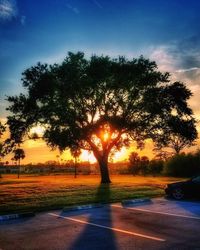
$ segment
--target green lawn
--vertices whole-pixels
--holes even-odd
[[[79,176],[76,179],[72,176],[63,175],[41,176],[26,176],[22,175],[19,180],[15,175],[3,175],[3,177],[0,181],[0,214],[4,214],[25,211],[39,211],[62,208],[65,206],[69,206],[77,204],[82,204],[104,202],[114,202],[126,199],[146,197],[156,197],[164,195],[163,187],[168,183],[180,180],[176,178],[158,177],[137,177],[121,175],[119,176],[111,176],[112,184],[108,185],[99,185],[100,180],[99,176]]]

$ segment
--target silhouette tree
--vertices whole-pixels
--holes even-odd
[[[0,120],[0,138],[2,136],[5,131],[5,127],[1,122]]]
[[[77,169],[78,159],[81,154],[81,152],[80,148],[79,148],[75,146],[73,147],[71,147],[70,150],[71,154],[74,158],[74,168],[75,166],[74,170],[75,168],[74,175],[75,179],[77,176]]]
[[[114,150],[118,150],[123,146],[129,146],[132,139],[136,141],[139,148],[143,146],[145,139],[150,138],[157,142],[164,131],[174,125],[168,121],[177,118],[180,122],[189,121],[193,122],[192,111],[187,105],[187,100],[191,97],[191,92],[186,88],[184,84],[179,82],[169,83],[169,73],[162,73],[157,70],[156,63],[143,58],[129,60],[123,57],[112,59],[107,56],[93,56],[87,60],[84,56],[84,53],[79,52],[74,54],[69,51],[68,55],[61,64],[48,65],[39,63],[35,66],[28,69],[23,72],[22,84],[26,90],[26,94],[21,94],[18,96],[11,96],[6,99],[11,103],[8,109],[12,114],[8,119],[8,123],[10,130],[10,143],[20,141],[23,137],[27,136],[28,131],[34,126],[41,125],[45,126],[44,139],[50,147],[54,148],[58,147],[61,151],[73,147],[92,151],[99,164],[101,175],[101,183],[110,183],[108,164],[108,157]]]
[[[5,127],[1,122],[0,120],[0,139],[5,131]],[[3,155],[3,144],[4,143],[0,142],[0,159]]]
[[[189,120],[188,118],[181,117],[183,118],[181,120],[180,117],[173,117],[173,120],[171,117],[167,122],[167,126],[162,132],[158,140],[156,141],[155,146],[155,151],[162,152],[160,151],[171,153],[170,152],[166,150],[171,149],[174,151],[170,154],[178,154],[185,148],[187,148],[195,145],[195,141],[198,135],[195,124],[197,122],[192,118],[190,116]]]
[[[14,157],[13,157],[15,161],[18,161],[18,177],[19,179],[20,169],[20,163],[21,159],[24,159],[25,157],[25,153],[23,149],[17,148],[19,149],[15,149],[14,152]]]
[[[15,161],[14,157],[13,156],[11,159],[12,163],[13,166]]]
[[[130,156],[129,157],[129,166],[130,172],[134,175],[138,174],[140,170],[140,157],[138,153],[136,152],[131,152]]]
[[[149,170],[149,163],[150,161],[148,157],[146,156],[142,156],[140,159],[140,167],[141,171],[140,169],[142,175],[144,175],[148,174]]]
[[[5,131],[5,127],[1,122],[0,120],[0,139]],[[4,157],[3,148],[3,144],[4,143],[0,142],[0,162],[2,157],[3,158]],[[2,175],[0,171],[0,178],[2,178]]]
[[[134,175],[140,174],[145,175],[148,173],[149,159],[147,156],[141,156],[141,158],[137,152],[131,152],[131,154],[129,156],[129,168],[130,172]]]

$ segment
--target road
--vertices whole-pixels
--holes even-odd
[[[35,217],[4,222],[0,223],[0,249],[6,250],[17,249],[15,250],[28,249],[49,249],[92,250],[103,250],[107,249],[112,250],[118,249],[122,250],[135,249],[155,250],[160,249],[184,250],[188,249],[195,250],[200,249],[200,203],[196,202],[182,202],[170,201],[162,199],[155,199],[152,202],[131,207],[124,207],[120,204],[105,205],[104,207],[70,212],[54,211],[42,213],[38,213]]]

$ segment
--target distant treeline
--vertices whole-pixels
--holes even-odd
[[[137,152],[132,152],[129,158],[129,162],[123,162],[109,163],[109,166],[111,174],[125,174],[140,175],[144,176],[148,175],[157,176],[162,175],[166,176],[183,177],[191,177],[200,174],[200,150],[193,153],[185,153],[177,154],[173,156],[163,159],[158,159],[156,158],[151,160],[146,156],[140,157]],[[99,174],[99,168],[97,163],[81,162],[75,165],[73,161],[63,162],[59,163],[58,161],[49,161],[45,163],[32,164],[28,164],[20,166],[20,173],[31,174],[41,174],[62,173],[74,174],[75,170],[79,174]],[[0,163],[0,173],[18,173],[19,166],[15,165],[9,165],[8,162],[6,164]]]
[[[133,174],[134,175],[160,175],[178,177],[191,177],[200,174],[200,150],[195,151],[197,152],[189,153],[184,153],[176,154],[170,157],[163,159],[157,159],[149,160],[147,156],[140,157],[136,152],[132,152],[129,158],[129,172]]]

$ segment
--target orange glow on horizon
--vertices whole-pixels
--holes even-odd
[[[127,150],[124,146],[120,151],[116,152],[112,158],[113,158],[113,162],[121,161],[127,159],[128,157],[128,148]],[[80,157],[80,161],[89,161],[87,162],[93,163],[97,162],[95,157],[94,156],[92,152],[89,152],[85,150],[83,150]]]
[[[83,150],[80,156],[80,161],[86,161],[91,163],[95,163],[96,162],[96,158],[94,157],[93,153],[85,150]]]

